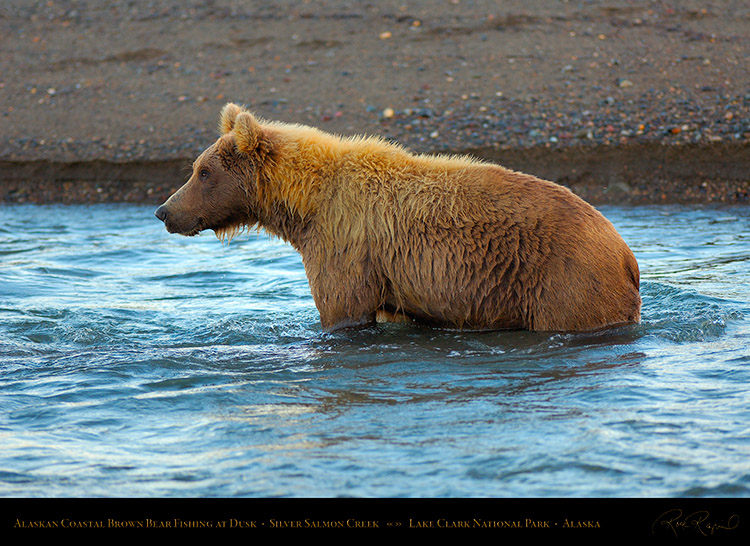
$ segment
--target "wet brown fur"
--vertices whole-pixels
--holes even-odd
[[[203,229],[213,229],[222,238],[255,224],[291,243],[300,252],[324,329],[372,324],[377,316],[389,320],[413,319],[434,324],[473,329],[522,328],[541,331],[585,331],[640,320],[639,272],[635,257],[609,221],[588,204],[560,185],[469,158],[415,155],[377,138],[340,138],[305,126],[260,122],[244,109],[230,103],[223,109],[220,124],[221,137],[196,160],[192,178],[160,208],[168,231],[192,235]]]

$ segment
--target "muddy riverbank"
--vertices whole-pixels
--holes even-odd
[[[595,204],[702,203],[750,203],[750,185],[748,181],[748,166],[750,162],[750,146],[719,144],[711,146],[599,146],[557,149],[498,150],[488,149],[468,150],[472,155],[497,162],[515,170],[534,173],[541,177],[563,184],[588,201]],[[14,162],[1,161],[3,201],[7,202],[28,203],[91,203],[106,202],[161,203],[183,183],[189,175],[190,158],[165,160],[148,160],[121,162],[98,160],[75,162],[36,161]]]

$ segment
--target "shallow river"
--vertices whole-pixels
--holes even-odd
[[[7,205],[0,207],[0,496],[108,496],[121,497],[180,496],[553,497],[750,496],[750,209],[675,206],[602,208],[634,250],[642,272],[643,319],[641,324],[584,336],[519,332],[466,333],[405,325],[386,325],[355,332],[323,334],[300,260],[293,248],[263,234],[242,235],[223,247],[211,232],[192,239],[167,234],[149,205],[45,206]]]

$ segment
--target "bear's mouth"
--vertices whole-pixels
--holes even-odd
[[[191,237],[196,235],[202,231],[200,228],[197,227],[192,230],[188,232],[187,232],[180,234],[187,237]]]
[[[167,226],[167,230],[171,233],[176,233],[183,236],[190,237],[194,236],[201,232],[204,228],[203,225],[203,221],[200,217],[191,228],[185,229],[170,229],[171,226]]]

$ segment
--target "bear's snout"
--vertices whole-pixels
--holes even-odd
[[[179,207],[175,209],[174,204],[169,200],[155,210],[155,216],[164,223],[166,230],[170,233],[176,233],[187,236],[192,236],[197,234],[204,229],[203,220],[199,217],[195,217],[189,214],[185,214]]]
[[[156,209],[155,214],[156,217],[163,222],[165,222],[167,215],[167,210],[165,206],[166,205],[161,205]]]

